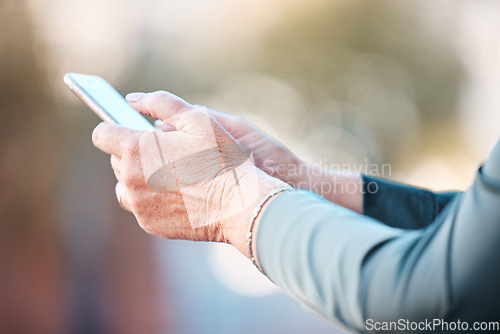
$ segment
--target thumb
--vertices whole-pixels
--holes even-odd
[[[180,124],[176,124],[181,114],[194,108],[192,105],[173,94],[163,91],[157,91],[150,93],[131,93],[126,96],[127,101],[134,109],[143,114],[148,115],[172,125],[178,130],[180,130]]]

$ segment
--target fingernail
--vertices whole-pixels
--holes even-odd
[[[127,94],[126,99],[129,102],[138,102],[145,94],[146,93],[137,92],[133,92],[135,93],[131,93]]]
[[[155,120],[154,123],[155,126],[159,127],[163,125],[164,123],[160,120]]]

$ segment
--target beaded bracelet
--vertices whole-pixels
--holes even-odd
[[[263,270],[259,266],[256,262],[255,259],[252,248],[252,241],[253,233],[252,231],[257,217],[261,211],[265,203],[271,198],[277,194],[284,191],[291,190],[293,188],[280,188],[272,191],[265,197],[263,198],[255,208],[251,217],[247,233],[247,242],[249,255],[252,262],[259,271],[264,274]]]

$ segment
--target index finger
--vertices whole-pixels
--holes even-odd
[[[114,155],[121,157],[126,148],[127,139],[128,139],[132,136],[136,135],[139,131],[127,128],[116,124],[102,122],[93,130],[92,137],[92,141],[95,146],[102,151],[109,154]]]

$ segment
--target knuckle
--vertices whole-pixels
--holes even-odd
[[[131,192],[130,191],[131,195],[129,199],[129,205],[130,209],[138,219],[139,220],[143,220],[144,212],[143,207],[141,203],[137,192]]]
[[[124,186],[128,187],[132,187],[134,186],[133,177],[131,174],[129,169],[124,169],[126,170],[122,171],[122,182]]]
[[[154,106],[158,103],[159,103],[165,99],[168,98],[168,94],[166,91],[160,90],[158,91],[156,91],[149,94],[150,100],[153,106]]]
[[[124,143],[126,155],[128,155],[134,158],[137,154],[138,156],[139,148],[139,135],[137,134],[133,134],[126,138]]]
[[[135,189],[138,185],[139,177],[136,172],[135,168],[128,167],[127,169],[126,167],[122,173],[123,183],[126,187],[133,189]]]
[[[166,106],[173,109],[178,111],[190,109],[194,107],[182,99],[166,91],[161,90],[150,93],[150,101],[151,103],[150,108],[160,108]]]
[[[163,98],[169,95],[168,94],[166,91],[162,90],[157,90],[159,91],[155,91],[151,93],[150,94],[153,100],[154,99],[159,98]]]

